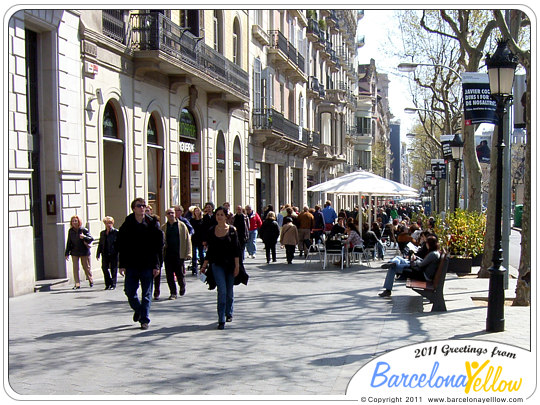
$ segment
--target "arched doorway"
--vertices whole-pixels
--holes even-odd
[[[233,186],[234,188],[233,193],[234,197],[233,206],[239,205],[243,205],[242,194],[242,158],[240,140],[238,136],[236,136],[234,141],[233,150]]]
[[[102,127],[103,135],[103,165],[104,215],[111,216],[115,219],[116,224],[121,224],[126,216],[127,202],[125,160],[124,126],[122,121],[118,119],[117,109],[112,101],[109,101],[104,108]]]
[[[180,203],[186,211],[190,205],[201,205],[201,182],[200,155],[198,147],[198,129],[193,114],[187,109],[183,107],[179,120],[179,138],[180,174]]]
[[[227,196],[226,165],[226,153],[225,138],[223,133],[220,129],[217,136],[216,147],[216,191],[217,205],[220,205],[227,200]]]
[[[163,132],[160,127],[155,113],[151,113],[147,126],[147,204],[152,207],[154,214],[161,216],[165,209],[163,196],[164,174]]]

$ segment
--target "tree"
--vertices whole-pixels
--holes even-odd
[[[419,109],[418,116],[422,127],[422,132],[428,135],[439,144],[439,150],[430,155],[429,158],[443,158],[442,148],[439,141],[439,135],[452,135],[460,132],[462,125],[462,104],[461,75],[451,67],[459,66],[459,47],[454,39],[425,30],[422,26],[422,22],[443,31],[445,23],[440,17],[437,11],[427,11],[421,12],[410,10],[399,13],[403,38],[403,51],[401,58],[410,59],[411,62],[429,65],[414,71],[413,81],[414,85],[410,89],[415,107]],[[449,164],[448,168],[447,179],[442,183],[439,207],[444,208],[446,199],[445,182],[455,178],[456,168],[454,164]],[[453,211],[454,196],[456,192],[455,182],[451,182],[449,201]]]
[[[489,17],[487,10],[438,10],[439,16],[446,24],[442,30],[439,26],[431,25],[425,10],[420,24],[426,31],[455,40],[459,46],[458,64],[467,72],[478,72],[485,47],[491,37],[496,26],[495,20]],[[468,179],[468,209],[481,211],[481,184],[482,172],[476,154],[476,148],[474,136],[475,130],[474,126],[463,126],[464,153],[463,157]]]
[[[493,14],[496,20],[498,28],[504,38],[509,40],[508,44],[513,53],[518,57],[519,62],[525,70],[527,86],[525,108],[526,134],[524,169],[524,198],[522,219],[521,244],[521,254],[520,258],[518,283],[516,289],[516,297],[512,305],[530,305],[531,259],[531,231],[530,227],[531,211],[531,62],[530,39],[530,20],[526,14],[519,10],[510,10],[507,14],[506,19],[501,10],[493,10]],[[529,45],[529,50],[523,47]]]

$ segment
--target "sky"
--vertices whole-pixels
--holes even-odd
[[[415,115],[408,114],[404,112],[404,108],[413,106],[408,87],[409,74],[398,71],[397,66],[402,60],[392,55],[392,49],[399,49],[401,46],[401,37],[397,20],[394,10],[372,10],[366,9],[364,16],[359,22],[358,35],[365,35],[365,45],[358,52],[358,60],[360,64],[368,64],[371,58],[375,59],[375,63],[378,73],[387,73],[390,81],[389,88],[389,97],[390,111],[395,117],[401,121],[401,138],[405,141],[405,135],[413,124],[415,120]]]

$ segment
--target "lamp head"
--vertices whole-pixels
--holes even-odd
[[[491,96],[501,96],[506,97],[511,95],[515,72],[518,62],[516,55],[513,54],[508,47],[508,40],[501,39],[497,41],[497,49],[493,55],[487,54],[486,57],[486,65],[488,70]]]

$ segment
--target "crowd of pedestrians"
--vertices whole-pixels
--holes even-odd
[[[248,280],[244,265],[245,260],[257,258],[257,238],[263,240],[267,264],[277,262],[277,245],[285,250],[286,263],[291,264],[298,250],[299,257],[307,256],[313,243],[323,243],[328,238],[340,237],[349,248],[361,246],[372,249],[375,258],[384,259],[385,244],[401,248],[411,242],[419,245],[429,240],[429,234],[420,232],[420,224],[410,224],[411,211],[409,207],[386,204],[376,209],[376,219],[369,227],[365,209],[357,206],[352,211],[342,210],[336,212],[329,200],[322,206],[297,208],[289,204],[282,205],[277,212],[272,205],[267,206],[260,215],[249,205],[237,205],[233,213],[227,201],[217,208],[212,202],[207,202],[202,209],[198,206],[191,206],[186,212],[181,204],[167,209],[163,223],[142,198],[136,198],[131,205],[132,212],[118,229],[114,228],[115,219],[107,215],[103,220],[106,229],[101,231],[95,258],[100,259],[105,282],[105,290],[115,290],[117,283],[117,273],[124,277],[124,290],[133,313],[133,321],[140,323],[142,330],[149,327],[151,300],[160,300],[161,286],[161,269],[164,268],[170,301],[186,294],[186,271],[195,276],[204,274],[209,285],[217,287],[218,329],[224,329],[225,322],[232,322],[234,305],[234,285]],[[74,216],[70,222],[65,254],[67,261],[71,257],[73,263],[74,289],[81,289],[78,265],[82,264],[89,286],[93,288],[93,278],[90,266],[90,246],[94,239],[79,217]],[[395,276],[403,273],[403,268],[410,266],[423,253],[410,259],[395,258],[384,266],[389,271],[382,296],[389,296]],[[141,299],[137,292],[141,288]]]

